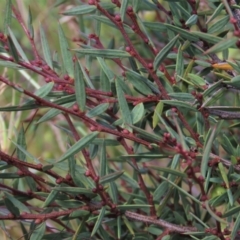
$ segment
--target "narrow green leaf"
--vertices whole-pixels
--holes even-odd
[[[19,58],[17,50],[10,36],[8,34],[8,40],[9,52],[10,54],[17,63],[19,62]],[[0,66],[9,67],[9,68],[13,68],[17,69],[22,67],[21,66],[16,64],[16,63],[5,61],[0,61]]]
[[[222,88],[220,89],[219,89],[213,94],[207,98],[204,102],[201,107],[211,106],[215,104],[214,103],[220,99],[221,99],[221,98],[224,94],[226,91],[226,89]]]
[[[95,89],[94,85],[93,85],[91,80],[89,76],[84,67],[80,64],[80,67],[85,79],[87,84],[91,89]]]
[[[109,103],[105,103],[101,104],[90,110],[86,115],[87,117],[92,118],[100,115],[104,113],[109,107]]]
[[[44,58],[49,67],[51,67],[52,70],[53,68],[53,64],[51,56],[50,49],[48,43],[43,27],[40,24],[40,36],[41,42],[43,53]]]
[[[222,3],[220,3],[213,13],[209,18],[206,23],[207,24],[213,20],[218,16],[219,16],[220,12],[223,10],[224,6],[224,4]]]
[[[163,230],[160,229],[156,227],[151,226],[150,225],[147,229],[148,232],[154,235],[158,236],[162,234]]]
[[[28,232],[23,223],[21,222],[20,221],[20,226],[22,231],[22,235],[24,238],[24,240],[28,240]]]
[[[159,22],[143,22],[144,26],[154,31],[161,32],[166,32],[167,28],[163,23]]]
[[[141,104],[138,104],[133,108],[131,113],[132,117],[133,124],[134,124],[140,121],[143,117],[145,112],[143,103],[139,103]]]
[[[83,216],[82,220],[79,225],[77,229],[71,239],[74,240],[80,239],[78,238],[82,230],[83,229],[88,218],[88,215],[85,216]],[[62,238],[57,238],[60,239],[64,239]],[[53,239],[55,238],[52,238],[49,240]]]
[[[127,204],[125,205],[119,205],[118,204],[117,209],[122,210],[130,210],[135,209],[150,208],[151,206],[152,205],[142,204]]]
[[[44,85],[36,91],[34,92],[34,96],[35,95],[42,98],[46,97],[52,90],[54,85],[54,82],[50,82]],[[31,100],[27,100],[24,105],[29,105],[35,103],[35,99],[29,99]]]
[[[165,104],[173,106],[186,108],[188,109],[196,112],[197,110],[197,109],[188,103],[187,102],[172,100],[161,100],[161,102],[163,102]]]
[[[114,49],[73,49],[73,51],[75,51],[84,55],[88,55],[94,57],[111,58],[123,58],[130,57],[129,53],[125,51]]]
[[[136,181],[125,172],[123,172],[125,173],[121,175],[121,179],[122,179],[128,183],[131,187],[136,188],[138,189],[139,187],[138,183],[136,182],[138,181]]]
[[[206,83],[203,78],[202,78],[199,76],[195,74],[188,73],[188,77],[192,80],[190,81],[194,83],[194,85],[201,86],[205,86],[206,84]]]
[[[180,2],[178,5],[179,10],[182,16],[182,17],[189,18],[191,16],[189,11],[188,11],[186,7],[188,5]],[[174,6],[174,3],[173,4]]]
[[[23,126],[22,126],[18,134],[17,143],[20,146],[24,149],[26,150],[27,147],[25,138],[25,134]],[[26,161],[26,154],[23,152],[19,150],[21,149],[17,148],[17,155],[18,159],[23,160],[21,161]]]
[[[76,62],[75,65],[74,80],[75,78],[75,88],[76,100],[79,107],[81,111],[83,111],[85,110],[86,100],[86,94],[85,85],[82,72],[78,62]]]
[[[72,102],[74,101],[75,103],[76,99],[75,95],[70,95],[70,96],[68,95],[66,96],[64,96],[53,101],[53,103],[60,105]]]
[[[73,76],[74,74],[74,70],[72,58],[69,48],[69,46],[66,38],[60,24],[58,26],[58,31],[60,46],[62,55],[63,65],[65,69],[70,76]]]
[[[102,208],[98,216],[98,218],[91,233],[91,237],[95,235],[95,234],[99,228],[101,224],[105,214],[106,207],[105,206],[103,207]]]
[[[96,10],[96,6],[90,5],[80,5],[82,6],[77,6],[67,10],[62,13],[64,15],[72,16],[86,14],[90,13]]]
[[[125,16],[126,13],[129,0],[124,0],[126,1],[122,1],[120,9],[120,13],[122,22],[124,22]]]
[[[128,230],[131,234],[133,237],[135,234],[135,233],[133,229],[132,222],[131,224],[125,216],[123,216],[123,219],[124,223],[126,226]],[[137,0],[133,0],[135,1]],[[139,3],[139,0],[138,1]]]
[[[232,37],[228,39],[225,39],[216,44],[210,48],[206,51],[205,50],[205,54],[216,53],[217,53],[230,48],[234,46],[235,46],[236,42],[237,42],[238,38],[234,37]]]
[[[138,23],[139,27],[146,37],[145,40],[147,40],[149,45],[153,47],[154,48],[156,48],[154,42],[152,40],[152,35],[151,37],[148,31],[145,27],[142,20],[142,16],[141,18],[140,15],[136,14],[136,19]]]
[[[178,92],[174,93],[169,93],[168,96],[174,99],[181,101],[186,101],[192,103],[193,103],[195,99],[192,94],[188,93],[181,92]]]
[[[36,91],[34,92],[34,96],[35,95],[42,98],[46,97],[52,90],[54,85],[54,82],[50,82],[44,85]]]
[[[101,148],[100,163],[100,175],[99,173],[100,177],[101,177],[105,176],[107,171],[107,163],[106,150],[105,141],[103,140]]]
[[[12,2],[11,0],[6,0],[6,4],[4,14],[4,27],[3,31],[5,35],[6,34],[8,33],[8,27],[12,26],[11,25],[12,13],[11,5],[12,5],[11,1]]]
[[[45,200],[42,206],[44,209],[46,207],[53,202],[56,198],[59,192],[54,190],[52,190],[49,194],[47,198]]]
[[[226,134],[223,134],[221,138],[221,143],[226,152],[227,152],[231,155],[236,155],[235,149],[228,137],[227,138]]]
[[[30,34],[31,39],[34,39],[34,30],[32,24],[32,16],[30,7],[29,6],[28,16],[28,20],[27,24],[28,26],[28,30]]]
[[[237,207],[232,208],[224,213],[223,216],[224,218],[237,214],[235,213],[240,213],[240,206],[235,206]]]
[[[163,110],[163,106],[164,106],[162,101],[159,101],[159,102],[156,107],[154,111],[153,120],[152,125],[153,123],[153,127],[154,129],[157,125],[160,119],[159,120],[158,114],[161,116]]]
[[[86,136],[85,136],[77,142],[72,146],[62,155],[58,161],[59,162],[66,160],[69,157],[79,152],[85,147],[89,144],[97,137],[98,133],[99,132],[93,132]]]
[[[8,27],[8,31],[12,41],[13,41],[14,44],[18,52],[21,57],[25,62],[29,63],[29,61],[22,48],[16,38],[14,34],[10,28],[11,27]]]
[[[5,67],[19,70],[19,69],[23,67],[15,63],[6,61],[0,61],[0,66],[1,66]],[[17,63],[18,61],[18,57],[16,59],[14,56],[14,59]],[[19,55],[15,55],[17,56]]]
[[[157,142],[162,140],[162,137],[158,135],[151,133],[148,132],[150,131],[146,131],[141,128],[139,128],[135,126],[131,126],[131,128],[141,135],[146,139],[148,139],[152,141],[157,141]]]
[[[40,124],[41,123],[49,120],[60,114],[62,111],[57,109],[53,109],[53,108],[51,109],[38,120],[36,124]],[[75,102],[71,102],[71,103],[64,104],[63,107],[68,108],[72,107]]]
[[[172,185],[179,191],[183,193],[185,195],[190,198],[198,204],[201,204],[201,202],[193,196],[187,192],[187,191],[180,187],[178,185],[164,177],[160,175],[159,177]]]
[[[162,184],[161,182],[155,190],[153,194],[153,198],[155,201],[159,201],[159,199],[160,199],[164,196],[165,196],[167,192],[169,189],[169,184],[166,182],[162,182]]]
[[[4,194],[6,197],[7,198],[11,201],[14,206],[18,208],[21,212],[25,212],[30,213],[30,211],[27,206],[26,206],[21,202],[13,196],[7,192],[4,192]]]
[[[121,239],[122,231],[121,220],[121,216],[118,216],[117,219],[117,238],[120,239]]]
[[[190,31],[188,31],[176,26],[168,24],[164,23],[166,24],[164,24],[167,28],[168,29],[178,34],[183,38],[187,40],[195,42],[199,40],[199,38],[198,37],[193,35]]]
[[[55,166],[52,164],[48,164],[43,166],[42,165],[42,169],[44,172],[53,168]]]
[[[198,65],[204,67],[212,67],[212,64],[208,62],[199,60],[195,60],[194,62]]]
[[[145,153],[144,151],[143,153],[135,154],[122,155],[121,158],[126,159],[136,158],[137,160],[140,159],[144,158],[145,159],[154,159],[161,158],[165,158],[168,156],[165,154],[158,154],[147,152]]]
[[[194,14],[192,15],[191,15],[187,21],[185,23],[186,26],[191,26],[196,24],[198,19],[198,15]]]
[[[230,187],[229,184],[228,178],[226,173],[225,170],[225,169],[222,163],[220,163],[222,162],[218,163],[218,167],[219,169],[224,182],[226,185],[227,189]]]
[[[210,134],[210,138],[209,136],[208,141],[206,141],[204,145],[204,149],[201,163],[201,174],[205,179],[208,166],[208,163],[210,155],[211,150],[215,135],[216,130],[216,126],[212,129],[210,129],[208,135]]]
[[[70,214],[70,215],[63,218],[64,220],[68,220],[80,217],[89,217],[89,211],[83,210],[77,210],[73,212]]]
[[[119,197],[118,194],[119,196],[117,186],[113,181],[111,182],[110,182],[109,186],[110,186],[109,190],[109,194],[114,204],[117,204],[118,202]]]
[[[150,88],[148,86],[143,80],[142,77],[143,79],[143,77],[139,75],[132,71],[126,71],[126,76],[128,81],[141,93],[145,95],[149,95],[153,93],[152,92]]]
[[[31,235],[30,240],[42,240],[43,237],[45,233],[46,229],[46,222],[43,222],[43,223],[37,226],[36,227],[34,230]]]
[[[97,57],[97,59],[101,67],[103,72],[104,72],[108,79],[108,82],[106,79],[103,84],[103,81],[101,85],[102,90],[106,91],[110,91],[110,83],[114,78],[114,73],[112,71],[107,65],[103,58]]]
[[[110,2],[99,2],[99,5],[104,9],[109,10],[117,7],[116,6],[116,5]]]
[[[66,239],[77,240],[75,239],[70,237],[72,237],[72,233],[61,231],[62,232],[55,233],[45,234],[42,239],[47,240],[65,239]],[[83,222],[82,220],[81,223]],[[27,240],[29,239],[24,239]]]
[[[229,189],[231,188],[227,189],[227,193],[230,206],[233,206],[234,202],[234,201],[231,189]]]
[[[149,166],[149,168],[156,169],[154,170],[161,171],[167,173],[172,174],[176,176],[182,177],[186,177],[186,174],[182,172],[178,171],[174,169],[161,167],[153,166]]]
[[[179,35],[176,36],[163,48],[162,49],[157,55],[154,60],[153,66],[154,64],[154,69],[157,70],[160,65],[166,58],[166,57],[176,43],[179,37]]]
[[[17,217],[20,216],[20,211],[14,204],[14,203],[7,198],[5,198],[4,201],[4,203],[6,207],[13,215]]]
[[[61,207],[69,209],[70,208],[77,208],[82,207],[83,204],[79,201],[69,200],[55,200],[56,204],[60,205]],[[90,196],[88,197],[92,197],[94,196]],[[46,195],[45,197],[47,197]]]
[[[148,79],[141,75],[136,72],[129,69],[126,72],[126,74],[127,80],[131,82],[135,88],[143,94],[146,95],[152,94],[153,92],[158,94],[160,92],[156,92],[156,86],[151,83]]]
[[[116,140],[114,139],[106,139],[108,138],[104,139],[100,138],[95,138],[93,142],[93,144],[98,144],[98,145],[102,144],[103,140],[104,141],[106,146],[117,146],[121,144]]]
[[[102,16],[92,15],[90,16],[93,20],[94,19],[109,26],[114,28],[115,29],[116,29],[116,25],[110,20],[106,17]],[[124,30],[127,32],[125,33],[132,34],[135,32],[126,24],[123,24]]]
[[[184,71],[184,66],[183,51],[181,50],[182,46],[180,43],[178,50],[177,58],[176,67],[176,76],[177,76],[176,78],[177,82],[180,80],[183,75]]]
[[[238,128],[240,124],[240,122],[238,122],[233,124],[232,124],[228,127],[231,128]]]
[[[0,179],[10,179],[19,178],[22,177],[18,175],[20,174],[14,173],[0,173]]]
[[[211,85],[209,88],[204,91],[203,95],[204,99],[205,97],[209,97],[211,95],[220,88],[222,84],[222,80],[219,81]]]
[[[208,201],[205,201],[205,205],[208,212],[212,217],[221,223],[227,224],[227,222],[223,219],[221,218],[217,215],[216,215],[214,211],[213,212],[209,205]]]
[[[227,24],[229,21],[229,17],[228,15],[224,17],[217,21],[211,26],[208,29],[208,33],[213,34],[211,33],[215,33],[224,29],[224,28]]]
[[[115,172],[104,176],[100,178],[99,183],[101,184],[105,184],[113,181],[119,178],[124,172],[125,171],[117,171],[119,172]]]
[[[240,76],[236,75],[238,76],[233,77],[230,82],[228,81],[223,81],[223,83],[230,85],[239,89],[240,87]]]
[[[211,34],[205,33],[198,31],[191,31],[191,34],[196,36],[209,43],[215,44],[221,42],[222,40],[222,38],[220,37],[215,36]]]
[[[132,125],[132,118],[131,113],[129,109],[128,104],[125,98],[124,93],[122,89],[119,81],[121,80],[117,79],[116,80],[116,86],[118,101],[124,123],[131,125]]]
[[[96,194],[91,191],[93,190],[84,188],[76,187],[56,187],[54,188],[53,189],[53,190],[58,191],[70,193],[77,194],[82,194],[93,197],[94,196],[96,196]]]
[[[111,91],[111,84],[108,78],[103,69],[101,69],[100,76],[100,89],[103,91],[107,91],[105,92]]]

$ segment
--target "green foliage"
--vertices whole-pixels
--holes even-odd
[[[0,177],[1,237],[12,239],[107,239],[149,239],[234,239],[239,235],[240,217],[240,196],[239,192],[240,166],[239,123],[240,115],[240,62],[238,58],[240,45],[240,9],[235,1],[176,1],[138,0],[72,1],[57,0],[51,5],[49,0],[34,4],[28,0],[21,6],[11,0],[0,4],[4,12],[0,37],[0,90],[0,127],[1,131],[0,146]]]

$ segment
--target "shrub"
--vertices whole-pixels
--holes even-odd
[[[0,152],[1,226],[5,236],[26,239],[182,239],[236,239],[240,225],[239,162],[240,157],[239,136],[240,101],[239,97],[240,81],[240,62],[237,57],[240,40],[240,9],[235,1],[156,1],[113,0],[109,1],[56,1],[53,8],[49,3],[39,5],[51,14],[39,24],[35,24],[36,14],[32,13],[30,7],[26,23],[18,5],[8,0],[5,5],[3,30],[0,34],[1,98],[1,148]],[[60,17],[59,23],[52,23],[53,9],[57,9]]]

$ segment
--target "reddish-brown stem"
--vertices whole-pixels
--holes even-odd
[[[150,206],[150,213],[152,217],[156,217],[156,211],[154,207],[153,198],[153,197],[148,190],[142,177],[142,175],[138,172],[139,186],[142,190],[143,191]],[[132,150],[127,144],[125,140],[121,138],[120,141],[123,146],[129,155],[134,153]],[[137,170],[139,170],[137,163],[135,159],[136,158],[131,158],[131,160],[134,166]]]
[[[16,9],[12,4],[12,9],[14,13],[16,18],[22,27],[29,40],[32,47],[35,58],[35,59],[39,60],[41,59],[36,48],[33,38],[31,36],[29,31],[25,25],[25,24],[20,13],[16,10]]]
[[[93,167],[91,159],[90,160],[89,155],[85,149],[83,149],[82,152],[87,163],[87,165],[88,169],[91,174],[92,179],[94,180],[99,177],[98,176],[95,171],[94,167]],[[73,124],[68,114],[64,114],[67,121],[71,130],[76,141],[80,140],[80,137]],[[103,190],[101,191],[98,192],[98,193],[101,197],[104,202],[108,205],[111,207],[109,208],[114,208],[115,210],[115,206],[111,201],[107,193]],[[95,181],[96,187],[98,190],[99,185],[98,181]]]
[[[0,183],[0,187],[6,189],[10,190],[11,191],[13,195],[20,195],[25,196],[31,198],[35,198],[39,200],[44,202],[45,200],[46,199],[38,195],[33,192],[24,192],[10,187],[4,184]]]
[[[78,208],[61,211],[54,211],[50,213],[41,214],[41,213],[34,214],[30,213],[23,213],[19,216],[14,216],[13,214],[9,214],[4,216],[0,216],[0,219],[3,220],[16,220],[25,219],[23,220],[32,219],[41,219],[39,220],[44,221],[48,219],[55,219],[59,217],[68,215],[77,210],[81,210],[82,209],[86,210],[86,207],[80,207],[82,208]]]

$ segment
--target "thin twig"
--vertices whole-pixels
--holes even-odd
[[[33,38],[31,36],[29,31],[25,25],[23,19],[21,15],[13,5],[12,8],[12,9],[18,21],[21,25],[29,40],[31,44],[35,58],[38,60],[40,60],[41,59],[36,48]]]
[[[125,215],[127,218],[142,222],[150,224],[154,224],[160,226],[164,228],[168,228],[169,232],[182,233],[190,232],[194,232],[198,231],[196,227],[194,227],[182,226],[170,223],[161,219],[155,219],[152,217],[147,216],[140,214],[135,213],[130,211],[126,211],[125,214]]]

